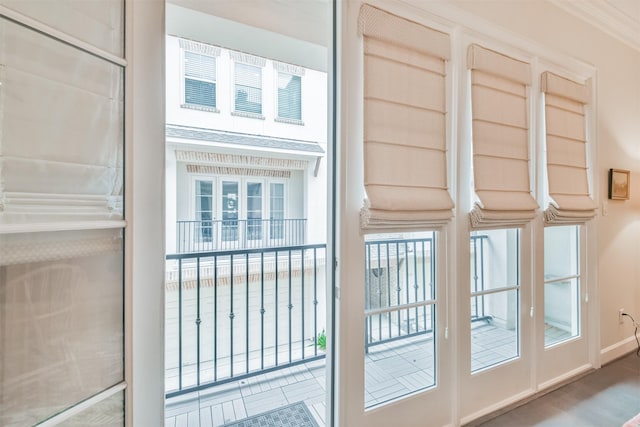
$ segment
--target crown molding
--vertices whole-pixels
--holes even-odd
[[[571,14],[583,20],[624,43],[636,50],[640,51],[640,12],[635,16],[630,16],[614,6],[611,1],[593,0],[570,1],[566,0],[548,0],[549,2]]]

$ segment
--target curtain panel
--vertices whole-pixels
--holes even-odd
[[[472,128],[474,187],[477,199],[470,214],[470,220],[473,227],[504,227],[524,224],[535,217],[538,205],[531,193],[529,153],[528,87],[531,83],[531,70],[529,64],[474,44],[468,47],[468,67],[471,71]]]
[[[361,8],[359,18],[359,31],[364,43],[364,183],[367,196],[361,214],[361,228],[365,231],[393,230],[406,231],[443,225],[452,217],[454,205],[447,188],[446,154],[446,61],[450,56],[450,40],[448,35],[365,4]]]
[[[548,188],[548,192],[551,202],[545,212],[545,222],[550,223],[582,223],[596,216],[596,205],[590,194],[586,148],[586,131],[585,108],[591,97],[589,82],[581,84],[549,72],[544,72],[541,77],[541,89],[545,96],[545,114]]]

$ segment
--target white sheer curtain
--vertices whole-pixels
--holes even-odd
[[[360,10],[359,28],[364,44],[364,183],[368,199],[361,213],[362,230],[412,230],[444,224],[451,218],[454,205],[448,191],[446,167],[446,61],[450,55],[450,41],[448,35],[365,4]]]
[[[583,84],[546,71],[541,77],[541,89],[545,96],[545,116],[548,186],[548,192],[551,202],[545,212],[545,220],[549,223],[582,223],[596,216],[596,205],[590,194],[587,163],[585,106],[591,99],[590,82]]]
[[[529,155],[528,87],[531,83],[531,70],[529,64],[475,44],[468,47],[468,67],[471,71],[472,128],[474,179],[475,192],[478,199],[470,214],[472,226],[477,227],[491,226],[493,227],[523,224],[535,217],[538,205],[531,193]]]

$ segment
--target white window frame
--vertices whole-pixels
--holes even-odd
[[[264,85],[265,76],[264,69],[267,59],[234,51],[230,51],[230,55],[231,59],[230,64],[230,73],[233,77],[230,82],[231,87],[230,91],[231,115],[241,117],[265,120],[264,112],[265,106],[264,98],[265,83]],[[241,64],[254,67],[260,69],[261,95],[261,113],[256,113],[236,110],[236,64]]]
[[[180,98],[181,102],[180,107],[182,108],[215,113],[221,113],[218,107],[219,103],[219,84],[218,80],[219,74],[219,59],[221,49],[217,47],[189,40],[179,39],[180,46]],[[185,68],[186,52],[190,52],[196,54],[214,58],[216,71],[216,80],[210,80],[199,78],[194,78],[194,80],[198,80],[215,84],[215,93],[216,103],[215,107],[207,106],[194,103],[188,103],[186,99],[186,79],[187,77]],[[199,47],[208,52],[198,51]]]

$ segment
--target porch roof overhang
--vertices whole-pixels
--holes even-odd
[[[287,156],[311,158],[324,157],[325,151],[318,142],[249,134],[171,124],[167,124],[166,129],[167,142],[186,144],[219,148],[232,149],[236,151],[252,151],[273,153]]]

